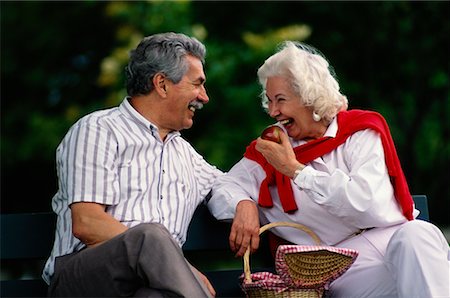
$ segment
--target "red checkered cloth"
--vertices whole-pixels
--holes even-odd
[[[358,251],[352,249],[327,246],[301,245],[280,245],[277,250],[275,261],[276,272],[279,274],[280,279],[284,281],[287,285],[302,288],[323,288],[328,289],[330,283],[335,280],[348,270],[358,256]],[[307,254],[315,256],[310,258],[321,259],[316,263],[308,263],[310,260],[298,261],[294,264],[297,268],[290,268],[286,259],[289,254],[300,254],[299,253],[308,258]],[[290,274],[296,272],[295,277]],[[314,278],[309,278],[314,275]]]
[[[251,274],[251,282],[245,282],[243,273],[240,278],[242,282],[242,287],[245,292],[253,290],[266,290],[275,291],[276,293],[280,293],[288,289],[290,287],[279,277],[281,276],[268,272],[260,272]]]

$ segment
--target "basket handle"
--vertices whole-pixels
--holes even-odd
[[[276,227],[282,226],[287,227],[291,227],[296,228],[303,231],[309,235],[314,241],[317,245],[321,245],[321,241],[319,237],[309,228],[301,224],[296,223],[292,222],[272,222],[261,227],[259,231],[259,235],[260,235],[267,230]],[[250,255],[250,246],[249,246],[246,251],[243,257],[244,269],[244,282],[247,283],[252,282],[251,278],[250,265],[249,257]]]

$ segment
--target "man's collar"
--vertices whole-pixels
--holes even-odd
[[[158,132],[159,130],[157,126],[148,120],[144,117],[137,111],[134,108],[129,102],[130,98],[128,95],[127,97],[125,97],[121,104],[120,103],[119,109],[124,115],[131,119],[136,123],[143,126],[148,129],[149,129],[153,132],[159,133]],[[173,136],[180,135],[180,131],[173,131],[168,134],[168,136],[175,135]]]

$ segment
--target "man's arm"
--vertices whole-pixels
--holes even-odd
[[[128,229],[127,227],[107,213],[105,211],[105,206],[97,203],[78,202],[71,205],[73,235],[89,247],[92,247],[100,244],[112,238]]]

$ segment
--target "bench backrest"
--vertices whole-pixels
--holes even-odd
[[[0,214],[1,240],[1,278],[0,297],[42,297],[46,296],[47,287],[40,277],[42,267],[52,248],[56,221],[53,213],[6,214]],[[228,238],[230,223],[220,222],[214,219],[205,206],[199,206],[190,225],[187,240],[183,248],[187,259],[206,274],[215,287],[219,297],[238,297],[244,295],[239,287],[238,278],[242,272],[242,260],[235,258],[229,249]],[[262,249],[252,257],[252,263],[255,271],[266,271],[272,264],[267,263],[270,252],[266,249]],[[414,195],[416,206],[421,212],[419,219],[428,220],[428,212],[427,197],[423,195]],[[262,243],[261,248],[268,247]]]

